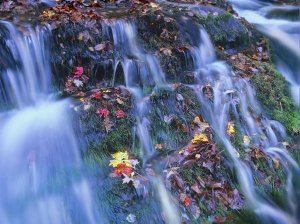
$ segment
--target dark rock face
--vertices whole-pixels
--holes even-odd
[[[235,53],[247,48],[251,45],[252,31],[254,29],[243,21],[234,17],[233,15],[219,8],[210,6],[200,6],[191,11],[187,10],[182,12],[174,10],[172,11],[149,12],[141,15],[133,15],[130,20],[136,25],[140,44],[142,45],[145,51],[156,54],[168,79],[181,81],[183,78],[179,76],[189,67],[185,62],[185,57],[184,52],[191,44],[197,46],[199,39],[199,32],[194,32],[202,26],[210,35],[216,47],[221,46],[229,52]],[[111,81],[112,77],[109,75],[113,69],[113,59],[120,53],[113,47],[111,30],[104,24],[99,21],[87,20],[79,22],[70,22],[61,25],[53,30],[52,41],[52,55],[51,59],[55,74],[59,74],[58,81],[59,90],[63,87],[63,81],[70,68],[76,65],[86,64],[89,69],[92,84],[102,80]],[[100,44],[105,45],[105,49],[97,50],[93,48]],[[189,15],[190,11],[193,14]]]

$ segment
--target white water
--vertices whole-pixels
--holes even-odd
[[[113,82],[115,81],[117,67],[121,65],[124,74],[126,87],[131,93],[133,95],[135,111],[135,115],[137,123],[137,132],[141,146],[140,154],[144,161],[144,166],[147,166],[147,160],[156,153],[154,149],[149,129],[151,125],[147,117],[148,113],[150,110],[150,94],[146,94],[143,92],[143,88],[148,87],[155,89],[164,85],[166,81],[165,76],[159,64],[159,62],[155,56],[143,52],[138,43],[136,36],[137,32],[133,24],[122,20],[118,20],[110,24],[112,31],[114,44],[118,51],[123,52],[121,58],[116,58],[115,71]],[[149,177],[150,182],[155,196],[159,202],[165,222],[171,224],[180,223],[180,217],[176,206],[172,201],[171,195],[166,189],[162,179],[158,173],[156,177]],[[156,169],[155,164],[151,164],[153,169]]]
[[[272,48],[277,61],[275,61],[277,68],[280,72],[290,84],[291,92],[296,104],[300,107],[300,35],[300,6],[278,6],[258,0],[228,0],[232,5],[234,9],[239,15],[255,25],[262,33],[269,37],[273,44]],[[286,12],[290,13],[293,11],[298,11],[298,17],[296,20],[292,19],[276,17],[272,18],[268,18],[270,13],[275,12]]]
[[[191,57],[200,60],[194,63],[195,73],[199,84],[190,86],[198,96],[203,107],[202,111],[205,118],[211,125],[215,133],[218,140],[224,145],[237,173],[242,192],[247,199],[249,206],[262,218],[267,222],[282,224],[294,224],[298,223],[296,209],[299,203],[295,200],[294,189],[291,180],[293,174],[299,176],[299,167],[284,148],[279,145],[278,138],[285,136],[284,127],[278,121],[271,121],[263,117],[260,127],[256,122],[256,118],[260,115],[261,111],[258,104],[255,99],[255,93],[249,84],[241,78],[236,76],[224,62],[218,61],[214,55],[214,50],[208,36],[204,30],[199,30],[201,39],[199,46],[191,48],[190,53]],[[288,176],[286,186],[287,195],[286,199],[289,204],[288,211],[284,211],[278,207],[268,199],[261,197],[256,190],[256,185],[254,184],[252,171],[244,161],[239,158],[240,150],[248,150],[247,147],[240,149],[235,148],[226,132],[227,123],[232,119],[230,116],[230,109],[234,112],[235,119],[238,121],[241,128],[241,135],[245,135],[250,136],[254,144],[258,147],[262,146],[265,153],[275,158],[280,160],[282,164],[286,164],[285,168]],[[206,98],[202,88],[208,86],[212,89],[213,95],[213,100]],[[201,55],[209,55],[210,61]],[[291,169],[296,170],[295,174]]]
[[[1,22],[0,27],[7,30],[6,44],[13,57],[15,67],[9,68],[1,74],[1,78],[4,82],[4,93],[8,99],[9,103],[14,109],[0,113],[0,120],[1,126],[0,137],[0,224],[19,224],[23,223],[34,224],[40,224],[99,223],[95,215],[95,205],[92,199],[91,190],[87,181],[82,175],[83,169],[75,128],[72,123],[72,117],[67,100],[59,101],[52,100],[49,94],[51,90],[51,73],[47,48],[47,40],[48,30],[41,28],[34,30],[23,27],[24,33],[19,32],[11,23]]]
[[[235,75],[225,63],[217,60],[214,52],[214,48],[205,30],[199,29],[199,45],[191,47],[187,55],[186,61],[191,60],[194,66],[194,72],[197,78],[197,84],[188,86],[194,90],[203,106],[202,112],[205,118],[211,125],[219,142],[224,145],[228,154],[237,173],[242,192],[245,196],[251,209],[267,223],[271,222],[281,224],[294,224],[298,223],[297,216],[297,211],[298,203],[295,199],[294,188],[292,182],[293,174],[299,176],[299,168],[297,164],[280,143],[279,139],[285,138],[285,131],[283,126],[278,122],[262,117],[261,124],[257,124],[256,119],[261,117],[261,109],[255,98],[255,92],[247,81]],[[121,58],[116,59],[115,72],[113,82],[115,82],[118,66],[122,67],[124,72],[126,87],[134,96],[135,104],[135,108],[139,138],[141,142],[141,154],[144,159],[149,158],[154,152],[149,129],[150,125],[147,117],[147,113],[150,109],[149,94],[143,94],[143,87],[148,86],[158,86],[165,83],[164,75],[160,68],[159,63],[154,66],[145,59],[150,57],[157,62],[157,59],[143,52],[137,43],[136,32],[133,24],[123,21],[116,21],[111,26],[115,45],[119,51],[124,52]],[[284,167],[287,175],[287,180],[285,184],[287,194],[286,198],[288,206],[285,210],[276,206],[271,199],[265,196],[263,198],[258,191],[253,179],[254,175],[251,170],[248,164],[238,156],[240,150],[249,150],[246,145],[244,149],[238,149],[234,147],[226,132],[227,123],[231,120],[230,111],[232,111],[241,128],[240,134],[250,136],[252,144],[262,148],[265,153],[270,156],[279,160]],[[179,217],[174,218],[176,208],[169,205],[171,201],[161,182],[157,183],[152,181],[153,185],[159,187],[155,190],[160,193],[161,203],[161,208],[167,216],[167,222],[172,223],[179,222]],[[213,92],[213,100],[207,99],[203,93],[203,86],[210,86]],[[159,72],[153,74],[155,70]]]

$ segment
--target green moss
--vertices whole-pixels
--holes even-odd
[[[250,42],[249,39],[249,32],[242,22],[242,21],[236,19],[228,12],[224,12],[217,15],[210,14],[206,17],[200,16],[196,17],[198,22],[204,26],[206,30],[210,35],[214,44],[224,46],[225,48],[232,49],[230,48],[236,49],[240,48],[243,49],[248,46]]]
[[[187,184],[191,185],[189,186],[193,185],[197,176],[204,176],[202,175],[206,172],[202,169],[204,168],[198,167],[193,167],[192,169],[190,168],[182,168],[180,171],[180,175]]]
[[[292,99],[286,83],[282,75],[277,72],[272,66],[267,63],[262,63],[258,65],[265,67],[265,73],[260,73],[252,77],[251,81],[254,86],[256,90],[258,99],[260,100],[264,107],[265,111],[274,119],[279,121],[283,123],[289,135],[293,137],[299,136],[300,132],[300,115],[295,106]]]
[[[249,209],[242,209],[244,210],[237,211],[232,213],[230,216],[233,217],[232,220],[224,222],[224,224],[259,224],[263,223],[262,221],[258,220],[258,219],[254,213]]]
[[[131,126],[125,123],[123,124],[122,124],[112,131],[107,134],[102,141],[100,149],[102,151],[111,152],[115,152],[120,150],[124,148],[130,148],[132,144],[132,139],[133,141]]]

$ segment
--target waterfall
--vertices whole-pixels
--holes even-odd
[[[2,224],[18,224],[23,223],[38,224],[99,223],[96,219],[95,206],[88,180],[84,178],[84,169],[81,159],[75,124],[72,121],[72,114],[69,107],[69,100],[55,101],[51,95],[51,72],[48,54],[48,41],[49,31],[45,28],[37,28],[23,27],[22,33],[12,24],[8,22],[0,22],[2,38],[4,38],[4,47],[11,56],[10,66],[5,67],[0,74],[2,92],[0,102],[6,100],[12,109],[0,112],[1,131],[0,135],[0,219]],[[2,58],[8,55],[1,55]]]
[[[201,61],[194,63],[194,72],[197,79],[197,84],[189,85],[195,92],[198,96],[199,100],[203,106],[202,111],[205,119],[210,123],[219,142],[224,145],[237,173],[241,189],[247,199],[250,206],[259,216],[273,223],[292,223],[297,224],[297,210],[298,202],[295,201],[294,188],[291,181],[293,175],[299,176],[299,167],[284,148],[279,146],[278,138],[285,135],[284,129],[279,122],[270,120],[264,117],[259,127],[255,121],[261,110],[255,99],[254,91],[247,81],[235,75],[225,63],[217,60],[215,57],[211,56],[214,50],[210,41],[205,31],[200,29],[200,36],[201,38],[199,46],[192,47],[189,54]],[[270,203],[271,199],[266,199],[260,196],[256,190],[251,171],[247,164],[240,157],[239,149],[235,148],[226,132],[226,127],[231,118],[230,115],[230,110],[234,111],[234,117],[239,123],[241,134],[255,138],[255,145],[261,145],[266,154],[280,160],[283,164],[287,164],[286,169],[287,176],[286,191],[288,192],[287,199],[289,203],[289,211],[284,211]],[[213,102],[205,96],[204,87],[209,86],[213,94]],[[210,61],[201,55],[209,55]]]
[[[229,0],[235,10],[239,16],[243,17],[248,21],[253,24],[264,34],[270,39],[276,66],[278,70],[290,84],[291,92],[295,102],[300,108],[300,63],[299,65],[300,57],[300,10],[299,6],[279,6],[257,0]]]
[[[125,86],[132,94],[134,102],[134,112],[137,123],[137,132],[141,146],[141,157],[144,161],[144,167],[151,165],[155,171],[157,169],[155,164],[147,164],[147,162],[155,153],[149,129],[150,123],[147,116],[151,106],[150,103],[150,94],[146,94],[143,92],[143,88],[148,87],[153,88],[153,91],[158,88],[164,86],[166,82],[165,75],[161,68],[158,60],[155,56],[145,53],[139,45],[136,36],[137,32],[134,25],[132,23],[122,20],[117,20],[108,25],[111,27],[114,45],[121,54],[121,58],[116,58],[115,72],[120,63],[123,70],[125,81]],[[162,211],[165,216],[165,222],[171,224],[180,223],[180,218],[176,207],[172,201],[170,194],[166,189],[162,179],[158,172],[156,177],[148,177],[152,188]],[[115,81],[116,74],[113,75]]]

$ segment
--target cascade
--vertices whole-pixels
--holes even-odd
[[[81,159],[78,140],[69,106],[70,102],[66,100],[56,101],[51,94],[51,71],[49,63],[47,36],[50,32],[45,28],[32,29],[28,26],[23,34],[12,24],[8,22],[0,22],[1,30],[5,40],[5,46],[12,56],[11,66],[2,72],[1,81],[4,88],[1,101],[5,98],[10,109],[3,110],[0,114],[1,129],[0,134],[0,179],[1,183],[0,192],[0,221],[4,224],[33,223],[31,224],[50,223],[65,224],[63,223],[99,223],[95,218],[95,209],[91,189],[87,180],[84,176],[84,169]]]

